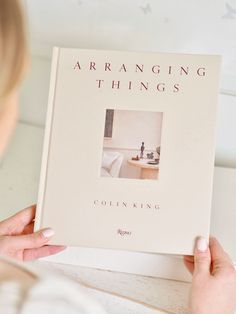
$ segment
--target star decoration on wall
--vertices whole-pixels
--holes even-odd
[[[236,9],[232,7],[229,3],[226,2],[225,5],[227,11],[222,17],[222,18],[229,19],[236,19]]]
[[[145,14],[151,13],[152,12],[151,7],[149,3],[148,3],[144,6],[140,6],[140,8],[143,12]]]

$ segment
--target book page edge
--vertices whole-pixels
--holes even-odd
[[[41,227],[42,218],[44,202],[44,197],[45,193],[47,176],[48,164],[48,158],[50,146],[51,133],[52,125],[53,113],[55,93],[56,83],[57,79],[58,63],[59,58],[60,48],[54,46],[52,56],[51,70],[50,79],[50,85],[48,101],[48,105],[46,117],[45,129],[44,134],[43,149],[41,166],[39,184],[36,213],[34,227],[34,231],[38,231]]]

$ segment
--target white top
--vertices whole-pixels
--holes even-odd
[[[54,313],[59,314],[105,314],[105,313],[101,306],[98,304],[88,296],[80,285],[61,276],[48,274],[37,268],[13,261],[0,257],[0,313],[9,314],[50,314]]]

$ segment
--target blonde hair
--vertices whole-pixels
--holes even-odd
[[[0,102],[13,92],[17,88],[23,77],[28,61],[28,51],[27,47],[25,25],[24,18],[21,5],[20,0],[0,0]]]

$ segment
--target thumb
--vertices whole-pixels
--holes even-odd
[[[197,237],[194,253],[194,269],[193,276],[200,274],[203,275],[210,275],[211,257],[208,242],[205,238],[201,237],[199,237],[198,239]]]
[[[212,259],[212,273],[213,275],[220,274],[222,271],[227,270],[234,269],[234,266],[232,261],[228,254],[225,252],[223,248],[220,244],[216,238],[211,237],[210,240],[209,245],[211,253]]]
[[[8,246],[12,248],[20,250],[23,249],[29,249],[38,248],[46,244],[49,240],[54,234],[54,231],[50,228],[46,228],[30,234],[17,236],[11,236],[7,237],[8,239]]]

